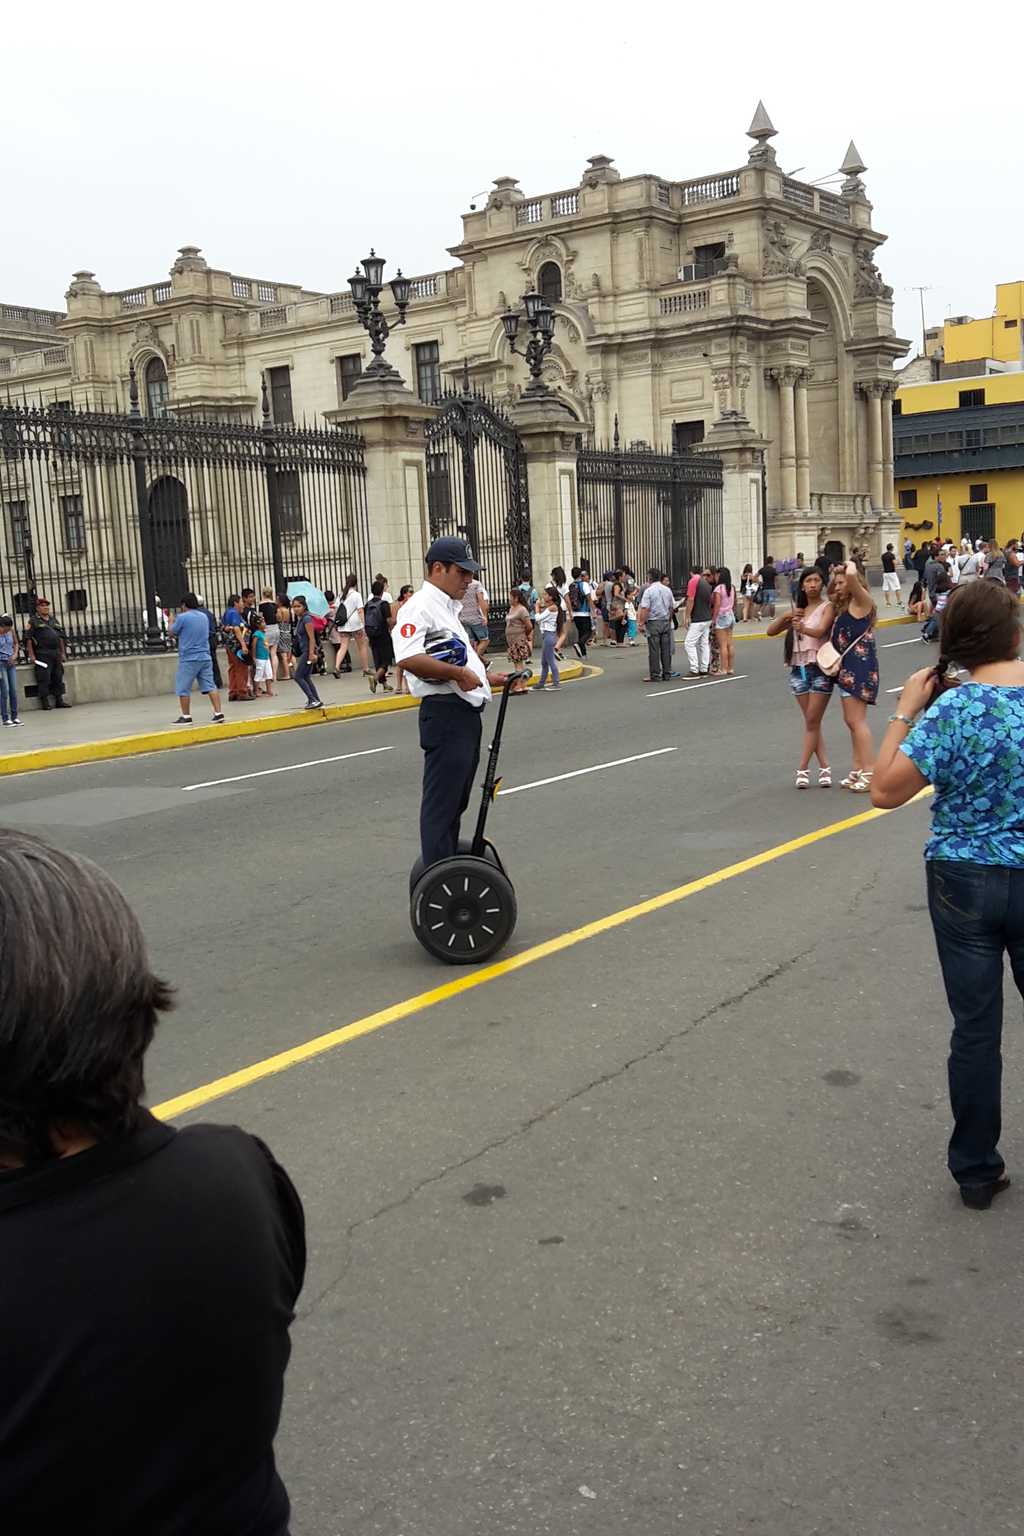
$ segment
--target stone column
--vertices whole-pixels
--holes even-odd
[[[810,507],[810,457],[807,385],[812,372],[808,369],[796,370],[795,394],[796,508],[806,512]]]
[[[778,387],[780,408],[780,469],[782,510],[791,511],[797,507],[797,478],[794,387],[797,369],[771,369],[772,378]]]
[[[568,571],[575,562],[578,545],[578,523],[576,499],[576,457],[580,439],[587,430],[555,396],[527,396],[521,398],[510,412],[523,441],[527,462],[533,579],[536,586],[542,587],[554,566],[560,565]]]
[[[893,423],[892,406],[895,389],[893,385],[887,383],[881,404],[883,496],[884,510],[891,515],[895,508]]]
[[[884,386],[876,382],[861,383],[860,389],[866,400],[868,417],[868,468],[870,496],[873,509],[879,512],[883,510],[884,497],[883,486],[882,402],[881,396]]]
[[[424,578],[424,555],[429,539],[426,485],[425,425],[437,412],[414,395],[397,376],[380,378],[365,374],[341,407],[323,414],[329,421],[358,430],[365,442],[366,486],[372,568],[386,572],[394,590],[407,581],[418,587]]]
[[[748,561],[758,569],[767,553],[762,535],[762,459],[769,442],[760,436],[742,412],[730,411],[717,418],[703,442],[694,446],[694,451],[720,458],[722,463],[723,546],[725,562],[736,577]]]

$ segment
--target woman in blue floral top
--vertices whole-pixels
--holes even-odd
[[[954,1127],[948,1153],[949,1166],[966,1205],[983,1209],[1010,1183],[998,1146],[1001,1129],[1001,1047],[1004,953],[1008,953],[1017,989],[1024,995],[1024,665],[1019,658],[1020,612],[1017,598],[1000,583],[979,580],[955,590],[941,618],[939,666],[918,671],[908,680],[879,751],[871,792],[873,804],[886,809],[902,805],[930,784],[935,787],[931,835],[925,850],[929,904],[948,1001],[954,1020],[948,1068]],[[967,669],[969,679],[957,687],[945,685],[950,662]]]

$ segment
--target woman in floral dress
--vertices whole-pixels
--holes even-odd
[[[876,704],[879,687],[878,659],[874,633],[877,611],[862,570],[855,561],[851,560],[833,573],[827,594],[836,614],[830,636],[832,644],[843,658],[835,681],[842,703],[843,717],[851,736],[853,766],[850,774],[840,782],[854,793],[869,793],[874,763],[874,742],[867,720],[867,706]]]
[[[529,668],[532,657],[533,625],[530,613],[526,606],[521,588],[517,586],[512,589],[509,595],[509,608],[505,623],[507,652],[514,671],[523,671]],[[511,687],[510,692],[523,695],[528,691],[525,680],[521,679]]]

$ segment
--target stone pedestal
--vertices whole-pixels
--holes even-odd
[[[526,455],[530,512],[533,582],[539,587],[545,584],[553,567],[559,565],[569,573],[579,547],[576,493],[576,459],[579,440],[588,427],[576,420],[565,405],[552,395],[531,396],[526,394],[512,408],[511,415],[522,439]]]
[[[723,540],[724,560],[735,580],[748,561],[758,569],[768,551],[764,549],[762,529],[762,456],[769,443],[757,433],[746,416],[736,410],[723,413],[714,423],[707,437],[693,449],[721,459],[723,468]]]
[[[388,577],[393,594],[407,581],[418,587],[424,578],[424,554],[429,541],[426,486],[425,427],[437,412],[412,393],[394,370],[375,376],[368,372],[352,389],[347,400],[339,408],[325,413],[327,421],[359,431],[365,441],[366,488],[373,570],[381,570]]]

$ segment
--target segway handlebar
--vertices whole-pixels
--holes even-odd
[[[531,676],[530,670],[518,670],[506,676],[501,689],[501,699],[487,761],[481,804],[472,844],[474,853],[478,855],[483,853],[485,828],[489,808],[496,795],[500,781],[497,776],[497,765],[508,702],[512,685]]]

